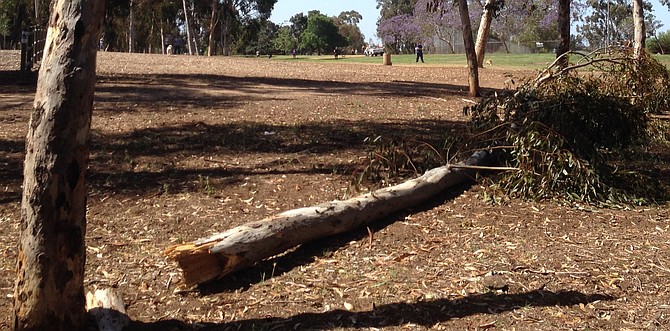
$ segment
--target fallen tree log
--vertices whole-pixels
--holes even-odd
[[[110,287],[105,289],[98,289],[93,292],[89,291],[86,295],[86,309],[91,316],[96,321],[97,329],[101,331],[121,331],[130,323],[130,319],[127,315],[121,294]]]
[[[419,177],[394,186],[380,189],[348,200],[327,202],[314,206],[291,210],[257,221],[248,223],[194,242],[170,246],[165,251],[166,255],[177,262],[182,269],[185,285],[191,286],[207,282],[251,266],[259,261],[284,252],[293,247],[317,239],[349,231],[378,220],[397,212],[420,204],[434,197],[448,188],[474,178],[476,170],[466,166],[482,165],[486,152],[476,152],[464,164],[440,167],[428,171]]]

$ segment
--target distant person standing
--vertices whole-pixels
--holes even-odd
[[[422,63],[426,63],[424,62],[423,51],[423,47],[421,44],[417,44],[415,48],[416,58],[416,62],[417,64],[420,59]]]
[[[174,45],[174,53],[177,54],[182,54],[183,40],[181,36],[179,35],[177,35],[174,39],[173,43]]]

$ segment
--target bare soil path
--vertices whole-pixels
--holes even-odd
[[[236,58],[100,53],[89,182],[87,288],[117,286],[127,303],[133,330],[484,330],[661,330],[670,328],[670,294],[667,282],[670,275],[670,213],[666,206],[631,210],[576,209],[549,203],[534,204],[513,200],[502,206],[483,203],[478,186],[458,188],[424,206],[390,218],[371,228],[305,245],[195,292],[180,288],[180,270],[161,253],[170,244],[191,240],[286,210],[353,195],[352,180],[364,167],[371,140],[407,137],[438,146],[464,126],[463,106],[467,104],[466,68],[423,65],[393,66],[352,64],[341,61],[310,62]],[[18,66],[17,52],[0,51],[0,330],[10,329],[21,189],[24,140],[35,86],[8,72]],[[481,80],[486,89],[503,89],[509,70],[484,68]],[[533,73],[520,71],[510,73],[519,77]]]

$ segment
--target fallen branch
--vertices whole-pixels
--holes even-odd
[[[462,164],[453,164],[455,165],[450,165],[447,167],[454,169],[469,169],[480,170],[501,171],[520,171],[520,168],[516,167],[506,167],[484,166],[470,165]]]
[[[349,231],[381,219],[399,211],[421,204],[448,188],[474,178],[475,169],[457,168],[448,165],[427,171],[424,175],[395,186],[385,188],[357,197],[342,201],[334,201],[320,204],[316,206],[291,210],[257,221],[242,225],[197,241],[169,247],[164,252],[171,259],[176,261],[183,270],[184,281],[188,287],[223,277],[234,272],[251,266],[257,262],[285,251],[298,245],[317,239]],[[474,166],[481,164],[486,156],[486,152],[477,152],[466,161],[465,165]]]

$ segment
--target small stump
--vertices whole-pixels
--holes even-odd
[[[386,52],[383,55],[383,64],[386,65],[392,65],[391,58],[391,54]]]

